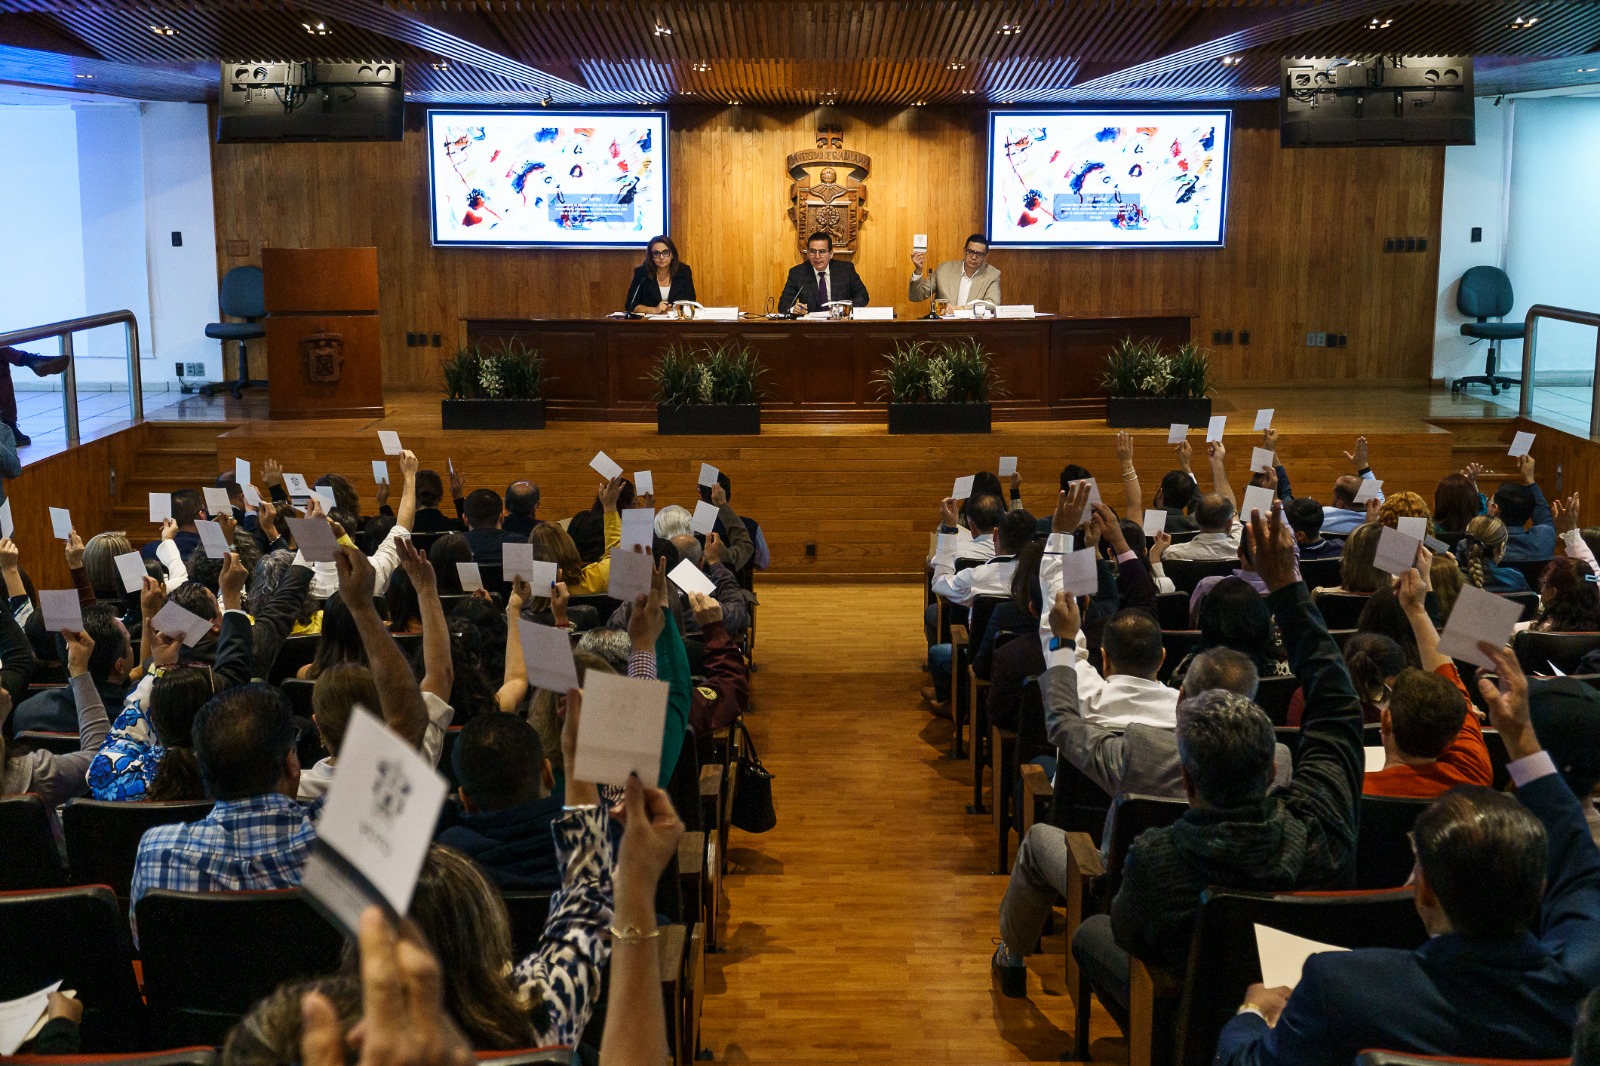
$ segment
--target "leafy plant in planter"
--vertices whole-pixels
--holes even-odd
[[[977,340],[899,342],[886,358],[887,364],[874,375],[881,397],[889,403],[889,432],[989,432],[991,419],[990,396],[1003,393],[991,356]]]
[[[497,350],[486,350],[480,345],[462,349],[442,366],[445,399],[442,403],[442,421],[444,429],[473,428],[506,429],[543,428],[545,420],[543,393],[546,381],[544,361],[540,353],[512,338]]]
[[[663,350],[649,376],[653,384],[658,413],[658,431],[664,433],[702,433],[719,434],[760,433],[760,379],[765,372],[753,350],[736,342],[693,348],[675,344]]]
[[[1186,343],[1170,354],[1162,351],[1158,342],[1150,339],[1135,341],[1129,336],[1118,343],[1108,355],[1100,383],[1108,394],[1107,415],[1108,425],[1120,427],[1160,427],[1175,423],[1197,424],[1210,418],[1211,402],[1207,395],[1214,389],[1208,354],[1193,343]]]

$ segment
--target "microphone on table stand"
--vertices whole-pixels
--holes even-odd
[[[636,278],[625,301],[622,318],[630,320],[637,320],[644,316],[632,311],[634,301],[643,278]]]

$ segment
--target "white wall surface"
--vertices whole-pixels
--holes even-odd
[[[204,325],[218,320],[215,225],[210,159],[211,132],[204,104],[148,103],[142,105],[143,175],[152,338],[156,357],[152,373],[164,379],[172,378],[174,361],[206,363],[208,380],[221,380],[220,344],[203,336]],[[182,233],[182,247],[172,247],[172,232]],[[235,366],[236,353],[229,351],[229,367]]]
[[[76,108],[79,205],[82,225],[83,301],[86,315],[125,309],[132,311],[140,324],[143,353],[151,353],[148,338],[150,311],[149,281],[145,262],[144,187],[138,104],[96,105]],[[79,383],[127,381],[125,331],[122,327],[107,327],[80,334],[74,339]]]
[[[1480,265],[1503,266],[1505,247],[1503,191],[1508,177],[1506,155],[1512,108],[1510,100],[1496,108],[1491,100],[1481,98],[1476,101],[1476,145],[1446,147],[1441,219],[1440,254],[1433,374],[1436,379],[1483,373],[1485,344],[1472,345],[1458,332],[1461,324],[1472,320],[1456,311],[1458,280],[1467,269]],[[1521,342],[1509,342],[1502,347],[1502,365],[1517,364],[1521,357]],[[1470,238],[1473,227],[1482,227],[1481,241],[1474,243]]]
[[[80,208],[76,117],[66,106],[0,106],[0,144],[8,145],[5,162],[0,163],[0,235],[0,330],[12,330],[84,315],[85,300],[82,221]]]

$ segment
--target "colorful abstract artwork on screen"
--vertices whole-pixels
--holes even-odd
[[[1225,230],[1230,112],[1099,112],[992,112],[990,118],[989,227],[992,244],[999,246],[1221,246]]]
[[[430,111],[428,117],[433,243],[444,245],[638,246],[667,229],[666,116],[659,113]]]

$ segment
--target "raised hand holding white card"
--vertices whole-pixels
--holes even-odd
[[[1513,457],[1519,457],[1530,454],[1536,435],[1531,432],[1518,431],[1515,434],[1507,454]]]
[[[526,577],[535,595],[543,597],[558,581],[559,566],[553,562],[534,560]]]
[[[302,474],[283,473],[282,476],[286,491],[292,497],[304,498],[312,495],[309,484]]]
[[[1365,504],[1366,500],[1381,498],[1383,481],[1377,479],[1369,478],[1363,478],[1353,502],[1359,504]]]
[[[1270,428],[1274,417],[1275,409],[1271,408],[1258,409],[1254,424],[1254,431],[1263,431]]]
[[[148,573],[142,557],[137,551],[131,551],[114,557],[114,561],[125,592],[132,594],[140,593],[143,588],[143,582]]]
[[[966,476],[955,479],[951,493],[951,498],[961,502],[971,497],[975,476]]]
[[[337,506],[337,499],[332,486],[315,486],[313,492],[322,505],[325,513],[331,513]]]
[[[1146,538],[1153,538],[1165,529],[1167,518],[1167,512],[1163,509],[1146,509],[1143,516],[1142,528]]]
[[[229,552],[230,545],[219,524],[214,521],[198,519],[194,523],[207,557],[213,559],[225,559]]]
[[[668,691],[667,682],[604,673],[595,669],[586,674],[574,762],[570,772],[579,780],[600,784],[625,786],[630,775],[636,774],[652,788],[659,778]]]
[[[236,458],[235,463],[235,481],[241,486],[250,484],[252,480],[251,473],[251,465],[248,461],[241,458]]]
[[[70,540],[73,527],[70,512],[65,508],[49,507],[49,515],[54,537],[61,540]]]
[[[247,504],[251,507],[260,507],[262,502],[259,490],[252,484],[245,483],[240,485]]]
[[[653,473],[649,470],[635,471],[634,480],[635,491],[639,495],[653,495]]]
[[[636,507],[620,511],[621,527],[620,547],[630,551],[636,545],[649,549],[654,543],[654,529],[653,524],[655,512],[652,508],[640,508]]]
[[[533,557],[531,544],[523,542],[509,542],[502,545],[502,570],[504,577],[508,582],[520,576],[532,584]],[[534,591],[538,593],[538,585]]]
[[[1017,463],[1018,461],[1016,456],[1002,456],[999,460],[999,464],[997,473],[999,477],[1008,478],[1017,472]]]
[[[688,559],[684,559],[668,574],[668,578],[685,593],[698,592],[708,596],[715,595],[715,585],[701,569]]]
[[[1242,522],[1249,520],[1253,511],[1259,511],[1263,519],[1270,518],[1274,496],[1271,490],[1262,486],[1249,485],[1245,487],[1243,499],[1240,507],[1239,518]]]
[[[1067,552],[1062,557],[1062,590],[1068,594],[1075,596],[1096,594],[1099,589],[1099,578],[1094,549],[1085,548],[1080,550]]]
[[[608,481],[622,474],[623,470],[621,466],[613,461],[604,451],[599,451],[589,464],[601,477]]]
[[[53,633],[65,631],[80,632],[84,629],[79,594],[75,588],[67,590],[38,590],[45,631]]]
[[[1468,584],[1462,588],[1439,640],[1438,649],[1441,654],[1492,670],[1494,662],[1478,650],[1478,642],[1485,642],[1495,647],[1503,647],[1509,642],[1514,626],[1521,616],[1522,604]]]
[[[15,530],[14,521],[12,513],[11,501],[9,498],[0,503],[0,536],[7,538],[13,538]]]
[[[227,515],[232,513],[232,507],[228,492],[223,488],[212,486],[204,486],[202,491],[207,511],[214,517],[218,515]]]
[[[1428,521],[1425,517],[1399,517],[1397,527],[1400,532],[1421,542],[1429,536]]]
[[[384,454],[388,456],[399,456],[403,450],[399,436],[397,432],[385,430],[379,430],[378,434]]]
[[[149,495],[149,518],[151,522],[159,524],[172,517],[172,493],[152,492]]]
[[[1421,547],[1421,541],[1392,527],[1381,526],[1374,554],[1373,564],[1375,568],[1395,576],[1400,576],[1417,565],[1418,553]]]
[[[1189,428],[1186,424],[1173,423],[1169,425],[1169,434],[1167,443],[1174,445],[1183,443],[1187,436]]]
[[[654,567],[653,556],[616,547],[612,551],[608,590],[607,594],[614,599],[632,603],[637,597],[649,595]]]
[[[479,566],[476,562],[468,561],[456,562],[456,567],[460,584],[463,592],[470,593],[478,591],[484,588]]]
[[[1206,438],[1207,443],[1223,441],[1227,419],[1225,415],[1215,415],[1210,418]]]
[[[719,516],[719,508],[708,502],[701,500],[696,505],[690,529],[697,534],[706,535],[713,531]]]
[[[323,517],[301,518],[290,517],[285,520],[299,550],[308,562],[334,562],[338,553],[338,544],[330,523]]]
[[[1253,447],[1250,468],[1252,472],[1262,472],[1274,468],[1276,464],[1275,454],[1272,450],[1258,447]]]
[[[186,646],[192,647],[197,644],[209,634],[213,624],[211,620],[203,618],[184,608],[173,600],[168,599],[150,622],[157,632],[172,636],[178,636]]]
[[[576,668],[572,657],[571,642],[566,630],[538,624],[524,619],[518,619],[519,637],[522,646],[528,681],[533,686],[562,694],[578,686]]]
[[[374,460],[372,463],[373,476],[375,484],[387,484],[390,480],[388,465],[385,460]]]
[[[717,484],[720,471],[716,466],[702,462],[699,473],[697,485],[709,488]]]

